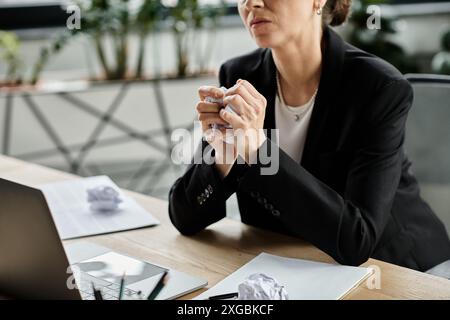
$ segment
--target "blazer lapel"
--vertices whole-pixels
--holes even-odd
[[[302,166],[309,171],[313,171],[317,164],[315,160],[320,152],[321,140],[325,127],[327,116],[330,110],[337,102],[336,97],[341,80],[345,49],[343,40],[332,30],[328,26],[324,30],[324,39],[325,47],[323,51],[321,78],[308,130],[301,162]]]
[[[273,58],[272,53],[270,49],[265,49],[263,56],[263,61],[260,65],[260,69],[255,74],[256,78],[252,79],[256,89],[266,98],[267,102],[265,118],[264,123],[264,129],[267,129],[267,137],[272,140],[270,129],[275,129],[275,100],[277,88],[276,79],[276,67]]]

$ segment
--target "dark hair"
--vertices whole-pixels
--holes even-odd
[[[352,0],[328,0],[323,8],[323,20],[325,24],[333,26],[337,26],[342,24],[346,21],[348,17],[350,12],[350,8]]]

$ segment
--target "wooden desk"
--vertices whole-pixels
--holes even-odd
[[[193,275],[207,278],[210,287],[249,261],[262,251],[283,256],[326,262],[333,262],[332,258],[313,246],[297,239],[257,229],[230,219],[224,219],[196,236],[188,237],[180,235],[170,222],[168,215],[168,202],[131,192],[126,192],[162,222],[160,226],[105,235],[83,238],[82,241],[91,241],[137,258],[180,270]],[[377,265],[381,271],[381,289],[369,289],[365,281],[347,295],[344,299],[450,299],[450,281],[373,259],[371,259],[363,265]],[[0,155],[0,177],[27,185],[34,186],[44,183],[77,178],[75,176]],[[182,297],[186,299],[192,298],[206,289]],[[65,242],[81,241],[78,239]]]

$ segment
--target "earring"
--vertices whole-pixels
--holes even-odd
[[[318,10],[317,8],[316,14],[320,16],[321,14],[322,16],[322,9],[320,6]]]

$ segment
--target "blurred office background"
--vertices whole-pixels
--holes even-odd
[[[105,174],[110,176],[122,187],[165,199],[172,183],[186,168],[182,165],[174,164],[171,159],[174,143],[170,138],[174,129],[185,128],[200,135],[192,125],[196,117],[194,107],[197,101],[197,88],[204,84],[217,85],[216,71],[223,61],[256,48],[237,15],[236,0],[85,0],[79,1],[17,0],[0,0],[0,151],[4,154],[85,176]],[[444,75],[437,86],[420,80],[415,84],[417,104],[408,124],[407,148],[415,163],[414,168],[421,182],[423,194],[446,223],[450,226],[450,133],[449,129],[450,111],[449,85],[445,80],[450,73],[450,2],[411,0],[354,0],[352,16],[347,24],[336,30],[348,41],[391,62],[404,73]],[[374,3],[381,12],[380,29],[369,29],[366,22],[374,9],[366,9]],[[233,197],[228,205],[230,216],[239,218],[236,203]],[[80,7],[81,29],[76,29],[77,12],[70,6],[75,3]]]

